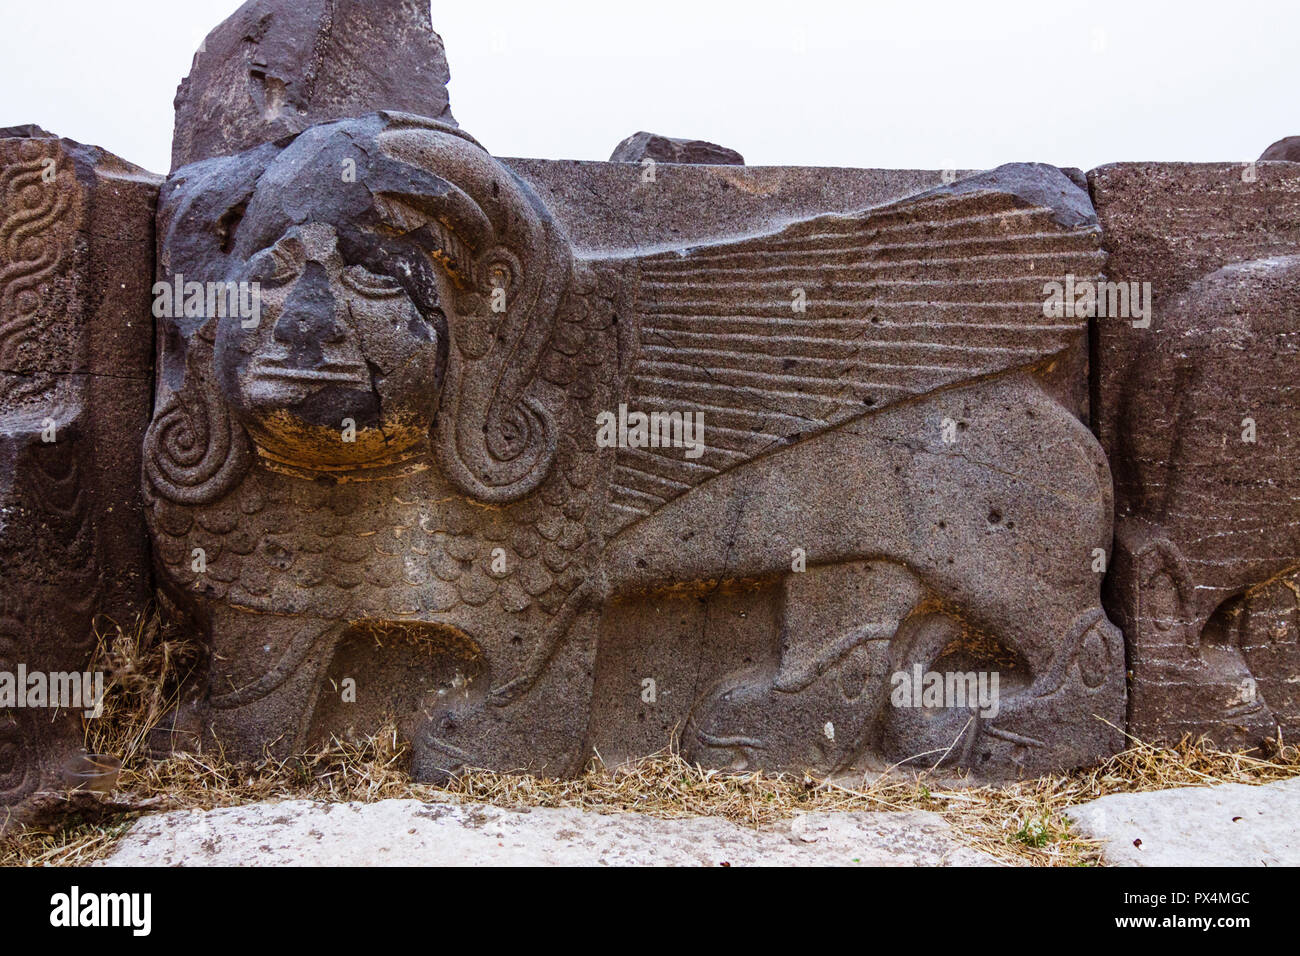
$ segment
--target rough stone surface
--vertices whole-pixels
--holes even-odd
[[[1300,832],[1295,825],[1300,816],[1300,778],[1257,786],[1235,784],[1111,795],[1071,808],[1068,812],[1082,835],[1104,842],[1102,852],[1105,863],[1122,866],[1300,866]]]
[[[450,75],[441,38],[431,28],[428,3],[417,0],[250,0],[207,36],[176,96],[176,123],[173,146],[173,169],[210,157],[228,155],[291,136],[319,122],[358,116],[379,108],[414,113],[454,126],[446,88]]]
[[[642,131],[634,134],[621,142],[610,157],[610,162],[623,162],[640,163],[648,158],[657,163],[723,165],[744,166],[743,156],[734,150],[707,141],[668,137]]]
[[[1300,162],[1300,136],[1289,136],[1278,141],[1269,146],[1260,156],[1260,161],[1285,161]]]
[[[104,152],[26,126],[0,139],[0,672],[82,672],[93,647],[92,618],[98,613],[129,624],[151,593],[149,544],[139,497],[140,447],[150,413],[153,331],[150,313],[154,204],[160,180]],[[40,786],[62,786],[59,768],[80,739],[80,711],[52,719],[52,710],[11,707],[0,708],[0,823]]]
[[[1149,283],[1154,296],[1149,328],[1123,318],[1096,318],[1095,375],[1097,426],[1115,478],[1116,552],[1107,582],[1107,608],[1126,634],[1132,681],[1128,730],[1142,739],[1176,741],[1184,734],[1208,734],[1223,745],[1254,746],[1281,730],[1290,739],[1300,727],[1300,486],[1300,339],[1294,307],[1300,284],[1300,168],[1284,165],[1116,164],[1093,171],[1090,178],[1108,249],[1110,280]]]
[[[194,701],[166,722],[173,732],[248,758],[376,729],[395,715],[417,779],[437,779],[467,766],[575,774],[594,751],[611,761],[657,751],[680,729],[686,756],[710,766],[831,772],[907,761],[1006,779],[1088,763],[1123,746],[1122,728],[1151,741],[1204,733],[1233,746],[1300,732],[1300,355],[1293,305],[1300,282],[1300,168],[1289,164],[1114,164],[1088,173],[1031,163],[978,172],[750,168],[722,146],[636,133],[605,164],[494,158],[451,120],[443,48],[418,0],[253,0],[210,34],[177,96],[174,170],[164,185],[129,165],[29,126],[0,129],[0,660],[76,664],[92,609],[128,616],[150,584],[139,536],[143,513],[164,595],[211,652]],[[15,712],[0,715],[0,803],[32,791],[57,756]],[[257,316],[215,314],[204,302],[149,322],[148,289],[150,279],[257,292]],[[1090,285],[1118,305],[1119,286],[1140,288],[1129,314],[1088,314],[1058,293]],[[964,693],[996,675],[997,700],[973,704]],[[901,693],[937,680],[947,693],[909,703]],[[62,438],[39,441],[47,417]]]
[[[595,754],[612,763],[660,750],[677,735],[687,758],[711,767],[837,773],[906,763],[1004,780],[1091,763],[1123,747],[1123,730],[1155,743],[1204,734],[1233,748],[1300,731],[1300,165],[1300,136],[1273,143],[1255,164],[1116,164],[1088,172],[1027,163],[979,172],[745,167],[740,153],[708,142],[634,133],[603,163],[494,158],[454,122],[445,56],[423,0],[251,0],[209,35],[177,93],[172,175],[166,180],[32,125],[0,128],[0,672],[83,670],[95,615],[129,622],[154,591],[205,646],[203,673],[147,743],[153,749],[212,747],[249,759],[376,731],[395,717],[416,779],[437,781],[468,766],[572,776]],[[395,802],[370,806],[289,804],[147,818],[134,829],[115,862],[983,863],[931,815],[817,815],[755,831],[724,823]],[[1294,783],[1110,797],[1077,811],[1084,832],[1107,840],[1110,863],[1297,864]],[[58,793],[61,766],[81,739],[77,714],[0,706],[0,824],[51,821],[86,798]],[[256,291],[257,316],[213,314],[209,301],[152,319],[150,283]],[[1053,307],[1053,290],[1093,285],[1093,312]]]
[[[286,865],[291,866],[668,866],[817,865],[840,866],[997,866],[992,857],[962,845],[942,817],[928,812],[814,813],[760,828],[744,827],[719,818],[662,819],[627,813],[604,815],[572,809],[503,810],[490,806],[392,800],[371,804],[326,804],[298,801],[202,811],[173,812],[144,818],[134,826],[103,865],[114,866]]]
[[[684,165],[656,168],[653,181],[637,166],[622,163],[510,158],[501,162],[527,182],[564,228],[575,251],[584,256],[643,254],[776,231],[794,221],[832,213],[850,213],[899,201],[943,185],[942,171],[857,169],[838,167],[751,167]],[[708,216],[699,215],[702,206],[708,209]],[[961,179],[978,171],[963,171]]]
[[[392,710],[412,744],[415,776],[432,779],[467,765],[576,773],[595,738],[629,755],[647,746],[658,682],[687,727],[688,754],[711,765],[827,770],[925,755],[1003,778],[1087,762],[1116,749],[1124,699],[1122,644],[1103,614],[1090,554],[1111,541],[1109,472],[1086,425],[1086,322],[1044,316],[1043,277],[1100,273],[1103,256],[1088,196],[1055,167],[1018,164],[938,187],[894,173],[860,179],[885,200],[849,211],[815,209],[806,174],[788,173],[795,196],[735,209],[724,233],[649,248],[620,239],[637,192],[605,196],[604,224],[585,224],[593,250],[577,246],[543,197],[464,133],[418,117],[383,113],[314,127],[291,142],[178,169],[165,186],[159,209],[160,279],[262,283],[261,325],[198,315],[160,321],[156,415],[146,442],[145,489],[157,553],[172,597],[201,623],[212,646],[209,729],[233,754],[250,756],[374,726]],[[1001,703],[979,717],[963,697],[925,707],[893,706],[893,675],[1000,673]],[[705,419],[701,443],[598,442],[601,421],[624,410]],[[580,194],[601,172],[531,167],[550,194]],[[690,181],[660,182],[679,218],[700,207]],[[732,607],[737,619],[710,616],[713,601]]]

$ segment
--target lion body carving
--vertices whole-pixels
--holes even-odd
[[[146,443],[145,488],[156,552],[171,594],[201,624],[210,642],[208,720],[212,735],[243,757],[354,729],[391,710],[412,742],[416,775],[430,779],[466,766],[522,767],[571,774],[584,763],[600,618],[613,604],[655,601],[661,593],[745,586],[780,595],[781,621],[774,659],[701,692],[683,740],[692,757],[726,765],[843,767],[868,757],[944,759],[1003,775],[1083,762],[1114,748],[1124,706],[1122,641],[1101,612],[1094,552],[1110,546],[1110,475],[1093,438],[1059,398],[1061,371],[1079,351],[1085,325],[1043,314],[1042,276],[1100,273],[1096,222],[1049,195],[1077,187],[1047,166],[1003,171],[857,215],[816,217],[759,237],[644,256],[575,257],[564,232],[533,191],[462,132],[411,116],[379,114],[311,128],[291,142],[179,169],[160,201],[161,280],[258,283],[263,312],[253,328],[234,317],[184,316],[161,323],[157,412]],[[1006,673],[999,718],[962,705],[915,713],[889,705],[891,674],[944,664]],[[619,406],[703,414],[706,449],[695,458],[674,447],[598,447],[596,416]],[[809,310],[790,312],[790,286],[809,289]],[[351,680],[356,710],[340,703]]]

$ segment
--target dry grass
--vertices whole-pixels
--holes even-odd
[[[111,754],[121,757],[124,767],[137,765],[146,754],[150,736],[182,698],[183,690],[199,661],[199,648],[182,636],[175,627],[164,624],[161,615],[155,610],[142,616],[129,629],[102,619],[96,633],[96,647],[89,669],[104,672],[106,681],[102,717],[85,721],[85,746],[89,752]]]
[[[74,824],[51,833],[35,831],[19,834],[0,843],[0,866],[86,866],[108,855],[117,841],[130,827],[132,818],[125,818],[119,822],[110,825],[96,824]]]
[[[106,855],[139,811],[214,807],[290,799],[367,802],[390,798],[449,799],[510,807],[567,807],[599,812],[633,811],[659,817],[718,816],[751,826],[814,811],[929,810],[944,816],[964,841],[1006,863],[1050,866],[1098,864],[1097,847],[1071,832],[1065,815],[1070,806],[1108,794],[1232,782],[1255,784],[1300,775],[1300,751],[1278,742],[1270,759],[1220,751],[1205,741],[1186,741],[1174,748],[1157,748],[1133,739],[1130,748],[1093,769],[999,786],[945,784],[925,774],[890,774],[871,779],[820,779],[805,775],[721,772],[689,765],[674,748],[612,769],[596,761],[577,779],[559,780],[523,774],[474,771],[443,787],[411,783],[405,770],[408,752],[393,725],[362,741],[332,741],[328,747],[288,759],[267,758],[254,765],[235,765],[219,753],[181,753],[153,760],[147,742],[167,712],[177,701],[198,655],[153,616],[127,632],[113,627],[100,642],[100,665],[108,674],[104,717],[87,723],[87,749],[120,755],[124,762],[116,802],[137,810],[53,832],[24,831],[0,845],[0,865],[64,865],[89,863]]]
[[[466,800],[504,806],[576,807],[601,812],[634,811],[662,817],[712,815],[755,826],[798,813],[819,811],[928,810],[942,815],[968,844],[1006,863],[1047,866],[1099,864],[1097,846],[1071,833],[1065,813],[1070,806],[1108,794],[1232,782],[1256,784],[1300,775],[1300,753],[1286,747],[1272,760],[1219,751],[1206,741],[1185,741],[1177,748],[1159,748],[1137,742],[1095,769],[1001,785],[940,785],[927,775],[893,774],[855,781],[821,779],[806,775],[723,772],[692,766],[671,749],[612,770],[596,764],[577,780],[549,780],[523,775],[476,772],[445,788]]]

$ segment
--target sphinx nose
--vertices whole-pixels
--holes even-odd
[[[336,314],[336,301],[330,286],[329,278],[323,266],[317,262],[309,262],[302,275],[295,284],[274,327],[274,338],[289,348],[291,362],[306,367],[316,366],[323,363],[323,345],[340,343],[346,338],[347,330]]]

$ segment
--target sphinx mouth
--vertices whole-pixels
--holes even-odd
[[[344,385],[370,389],[371,382],[369,370],[359,363],[330,363],[309,369],[285,364],[272,360],[255,360],[250,370],[253,380],[313,386],[328,385]]]
[[[745,749],[766,749],[761,739],[740,735],[731,735],[725,736],[709,733],[699,728],[695,735],[698,742],[705,747],[716,749],[740,748]]]

